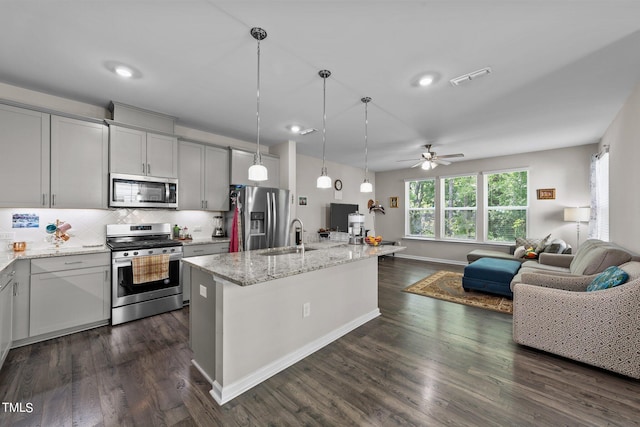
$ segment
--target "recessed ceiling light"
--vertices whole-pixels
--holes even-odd
[[[301,127],[298,125],[291,125],[287,128],[293,133],[299,133],[301,131]]]
[[[115,74],[120,77],[124,79],[139,79],[143,77],[142,73],[137,68],[125,63],[118,61],[110,60],[106,60],[103,64],[106,69],[110,72]]]
[[[413,77],[410,82],[411,86],[421,88],[427,87],[431,86],[435,84],[440,80],[441,74],[435,71],[425,71]]]
[[[124,78],[131,78],[133,75],[133,71],[127,67],[123,66],[116,66],[115,69],[115,73]]]
[[[418,80],[418,85],[422,87],[425,87],[431,85],[434,81],[434,77],[431,75],[425,75]]]
[[[306,135],[317,131],[317,129],[313,128],[310,128],[302,130],[298,133],[301,135]]]

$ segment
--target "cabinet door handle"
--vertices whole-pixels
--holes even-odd
[[[52,197],[52,206],[55,206],[55,194],[52,194],[51,199]]]
[[[82,262],[84,261],[68,261],[70,262],[65,262],[65,265],[80,264],[84,263]]]
[[[205,209],[208,209],[208,200],[205,200]]]
[[[43,193],[42,196],[42,206],[45,206],[46,193]]]
[[[151,164],[147,163],[147,174],[151,175],[149,174],[151,174],[150,165]]]
[[[194,253],[203,252],[205,251],[201,249],[199,250],[193,250]]]
[[[105,275],[105,282],[109,281],[108,280],[108,270],[106,270],[104,271]]]
[[[145,174],[145,163],[142,163],[142,174]]]

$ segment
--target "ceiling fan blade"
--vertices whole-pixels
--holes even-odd
[[[417,161],[416,160],[414,157],[413,159],[409,159],[397,160],[397,162],[413,161]]]
[[[445,158],[449,158],[464,157],[464,154],[460,153],[456,153],[458,154],[441,155],[435,156],[440,159]]]
[[[410,167],[413,168],[414,168],[423,164],[424,162],[425,161],[421,161],[417,163]]]
[[[438,159],[435,159],[431,162],[441,165],[449,165],[452,163],[450,162]]]

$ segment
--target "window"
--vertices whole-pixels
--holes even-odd
[[[528,171],[512,171],[511,172],[493,173],[486,175],[487,213],[487,241],[513,242],[516,237],[526,237],[528,206]]]
[[[592,221],[589,222],[590,230],[589,237],[593,238],[597,238],[605,241],[609,241],[609,154],[607,150],[605,152],[597,155],[592,159],[591,186],[591,203],[592,207],[591,211]]]
[[[477,178],[474,174],[473,176],[464,176],[444,178],[442,182],[443,206],[443,213],[444,233],[442,237],[456,239],[476,239]]]
[[[435,179],[428,179],[430,180],[412,181],[405,182],[406,199],[408,204],[407,209],[406,234],[412,236],[435,237]]]

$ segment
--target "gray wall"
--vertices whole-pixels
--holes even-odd
[[[376,197],[386,206],[386,215],[376,215],[376,225],[378,234],[382,234],[385,240],[401,241],[408,249],[399,255],[420,259],[460,263],[466,263],[466,254],[471,250],[479,248],[498,248],[506,251],[505,246],[493,245],[483,245],[477,242],[469,243],[438,241],[433,239],[429,240],[404,239],[404,179],[418,179],[424,177],[447,176],[472,173],[497,171],[518,168],[527,168],[529,172],[530,187],[529,202],[529,223],[528,236],[533,237],[543,237],[551,233],[552,237],[564,239],[575,247],[576,241],[576,224],[563,222],[563,207],[590,206],[589,175],[590,156],[598,151],[597,143],[583,146],[486,159],[465,161],[459,161],[448,166],[440,166],[432,171],[424,171],[418,168],[376,173]],[[536,200],[536,188],[556,188],[556,200]],[[389,209],[389,198],[393,196],[399,196],[399,208]],[[587,224],[583,224],[581,231],[581,242],[586,238],[588,230]]]
[[[640,215],[640,197],[638,191],[640,183],[640,83],[635,88],[603,137],[602,144],[610,145],[610,240],[636,253],[640,253],[640,224],[638,220]]]

